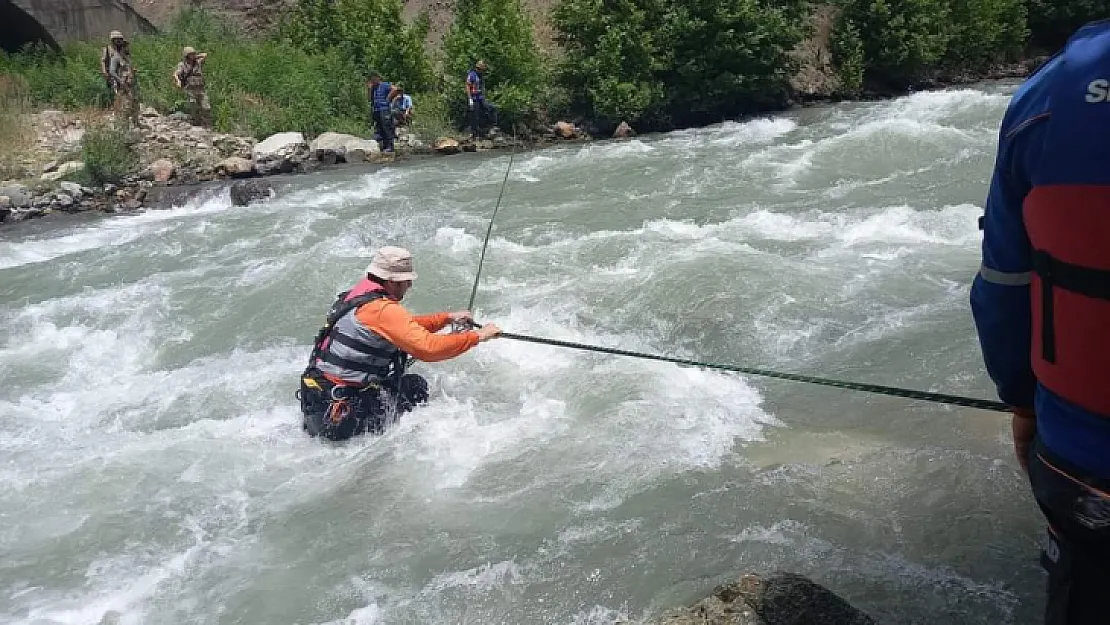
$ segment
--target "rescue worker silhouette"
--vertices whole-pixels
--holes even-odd
[[[1074,33],[1064,48],[1021,86],[1009,104],[1001,124],[997,157],[981,227],[984,232],[981,269],[973,284],[970,301],[987,370],[1003,402],[1012,407],[1012,435],[1017,456],[1048,525],[1041,562],[1048,573],[1046,624],[1080,625],[1110,622],[1102,595],[1110,585],[1110,149],[1110,21],[1087,24]]]
[[[368,432],[380,434],[390,422],[428,399],[428,384],[422,376],[405,373],[408,356],[427,362],[437,362],[457,357],[481,342],[497,336],[501,332],[495,324],[451,334],[434,334],[450,324],[474,325],[470,312],[444,312],[413,317],[400,303],[416,278],[411,255],[406,249],[388,246],[377,249],[366,271],[366,276],[350,290],[340,294],[328,314],[327,322],[317,335],[298,393],[304,418],[303,428],[311,435],[339,441]]]

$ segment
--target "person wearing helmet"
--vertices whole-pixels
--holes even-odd
[[[351,289],[339,294],[317,336],[297,394],[303,415],[303,428],[310,436],[342,441],[367,432],[381,434],[388,422],[428,400],[428,384],[422,376],[405,373],[408,356],[427,362],[437,362],[460,356],[479,343],[500,335],[500,329],[494,324],[450,334],[435,334],[450,324],[474,326],[470,311],[450,312],[413,316],[400,303],[416,278],[411,253],[402,248],[387,246],[376,250],[362,280]]]
[[[198,53],[193,47],[184,47],[183,52],[183,59],[176,67],[173,76],[177,88],[185,90],[189,111],[193,124],[199,126],[208,126],[211,109],[206,93],[203,69],[203,64],[207,57],[207,53]]]

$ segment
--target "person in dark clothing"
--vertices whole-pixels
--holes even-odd
[[[487,67],[485,61],[479,60],[468,73],[466,79],[466,88],[471,130],[474,139],[479,139],[483,136],[482,129],[483,121],[489,121],[491,126],[497,124],[497,110],[486,98],[483,74]]]
[[[398,90],[389,82],[383,82],[380,75],[376,72],[370,74],[368,82],[368,98],[371,108],[371,120],[375,130],[375,138],[379,143],[383,152],[390,153],[394,152],[395,129],[392,114],[392,101],[398,94]]]

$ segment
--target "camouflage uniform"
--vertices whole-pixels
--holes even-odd
[[[114,107],[117,113],[126,116],[134,125],[138,126],[138,95],[137,82],[134,69],[131,62],[130,50],[126,45],[112,54],[109,63],[109,74],[115,97],[115,103]]]
[[[203,73],[203,62],[206,57],[203,53],[190,62],[188,56],[197,54],[193,48],[185,48],[183,60],[178,65],[174,73],[186,94],[189,112],[194,125],[203,126],[209,125],[210,121],[211,107],[205,89],[205,81]]]

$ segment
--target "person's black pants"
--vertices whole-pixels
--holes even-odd
[[[482,123],[487,121],[489,125],[495,125],[497,122],[497,109],[484,98],[479,98],[474,98],[474,105],[469,111],[471,131],[474,138],[480,138],[482,134],[481,131]]]
[[[1110,589],[1110,479],[1090,475],[1062,460],[1045,447],[1038,437],[1033,446],[1029,461],[1029,476],[1034,496],[1048,523],[1048,540],[1041,557],[1042,565],[1048,573],[1047,603],[1045,625],[1093,625],[1110,623],[1110,610],[1106,603],[1106,594]]]
[[[372,114],[372,118],[375,128],[375,138],[380,142],[381,150],[385,152],[392,152],[394,148],[395,133],[393,116],[391,111],[387,110],[379,111],[375,110]]]
[[[429,396],[427,381],[419,375],[409,374],[403,375],[396,386],[364,389],[334,385],[320,374],[307,373],[302,379],[299,395],[304,420],[303,427],[310,436],[319,436],[336,441],[345,440],[364,433],[382,434],[386,426],[402,414],[427,401]],[[316,388],[305,382],[306,377],[315,382]]]

